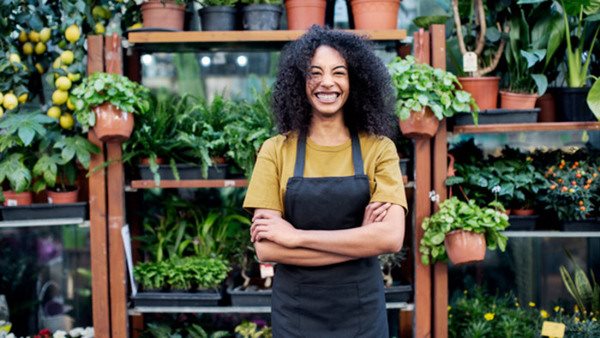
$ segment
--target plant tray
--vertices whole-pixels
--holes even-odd
[[[78,218],[87,219],[87,202],[76,202],[78,203],[60,204],[50,204],[42,203],[23,206],[1,207],[0,208],[2,219],[6,221],[19,220],[55,219],[66,218]]]
[[[533,123],[537,122],[539,112],[541,108],[534,108],[536,109],[526,110],[498,109],[483,110],[479,112],[478,124],[486,125],[487,124],[497,124],[520,123]],[[471,113],[462,113],[454,115],[453,119],[454,125],[473,125],[474,123]]]
[[[386,303],[401,302],[407,302],[411,301],[413,294],[413,289],[412,285],[396,285],[398,286],[386,287],[384,288],[385,294],[385,299]]]
[[[177,164],[176,167],[180,180],[192,180],[215,179],[226,179],[226,172],[227,164],[218,164],[218,165],[209,167],[207,179],[203,177],[201,167],[195,164]],[[170,165],[159,165],[158,173],[161,180],[174,180],[176,179]],[[154,178],[153,174],[150,170],[149,165],[138,165],[141,180],[153,180]]]
[[[530,231],[534,230],[539,216],[537,215],[528,216],[524,216],[510,215],[509,218],[509,222],[510,226],[505,230],[510,231]]]
[[[585,232],[594,231],[600,231],[600,219],[596,218],[591,218],[589,219],[573,221],[562,221],[560,224],[560,229],[563,231]]]
[[[259,289],[255,290],[241,290],[241,286],[234,288],[228,288],[227,291],[231,298],[232,306],[271,306],[271,300],[272,290],[270,289],[263,290]]]
[[[192,292],[140,292],[130,298],[132,299],[134,307],[148,307],[152,306],[161,307],[189,307],[212,306],[217,306],[222,297],[218,290],[206,290],[208,291]]]

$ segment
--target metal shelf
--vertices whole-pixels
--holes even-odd
[[[21,227],[27,227],[50,226],[75,225],[79,225],[82,227],[89,226],[89,221],[87,221],[82,218],[59,218],[55,219],[38,219],[26,220],[4,221],[0,221],[0,228]]]
[[[600,122],[551,122],[549,123],[526,123],[502,124],[470,125],[455,126],[453,129],[453,133],[458,134],[462,133],[467,134],[494,133],[526,132],[539,131],[561,131],[584,130],[600,130]]]
[[[135,307],[128,310],[128,315],[139,315],[143,313],[271,313],[271,306],[265,306],[246,307],[238,306],[220,306],[218,307]],[[399,309],[405,311],[414,311],[414,304],[402,302],[396,303],[386,303],[386,309]]]
[[[600,231],[596,232],[588,231],[584,232],[570,231],[504,231],[503,234],[508,237],[515,238],[528,238],[532,237],[543,238],[583,238],[587,237],[594,238],[600,238]]]
[[[246,187],[248,184],[248,180],[244,179],[227,179],[223,180],[161,180],[157,186],[153,180],[132,180],[130,187],[126,187],[126,191],[130,191],[133,189],[165,188],[212,188],[235,187]]]

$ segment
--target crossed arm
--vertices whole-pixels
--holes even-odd
[[[361,227],[351,229],[330,231],[314,230],[300,230],[293,227],[290,223],[283,219],[280,212],[266,209],[255,209],[251,231],[251,238],[254,243],[259,260],[304,266],[319,266],[338,263],[358,258],[374,256],[385,253],[400,251],[404,236],[404,210],[401,206],[388,203],[373,202],[367,206]]]

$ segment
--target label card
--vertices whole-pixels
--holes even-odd
[[[260,270],[261,278],[266,278],[273,277],[274,275],[274,268],[272,264],[264,263],[260,263]]]
[[[562,338],[564,337],[565,330],[566,328],[565,324],[561,323],[546,321],[544,321],[543,324],[541,334],[543,336]]]
[[[476,72],[478,67],[477,64],[477,56],[478,55],[473,52],[468,52],[463,55],[463,68],[464,72]]]

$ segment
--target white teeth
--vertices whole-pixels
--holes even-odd
[[[336,94],[326,94],[320,93],[316,95],[319,100],[325,102],[334,102],[337,98],[338,95]]]

